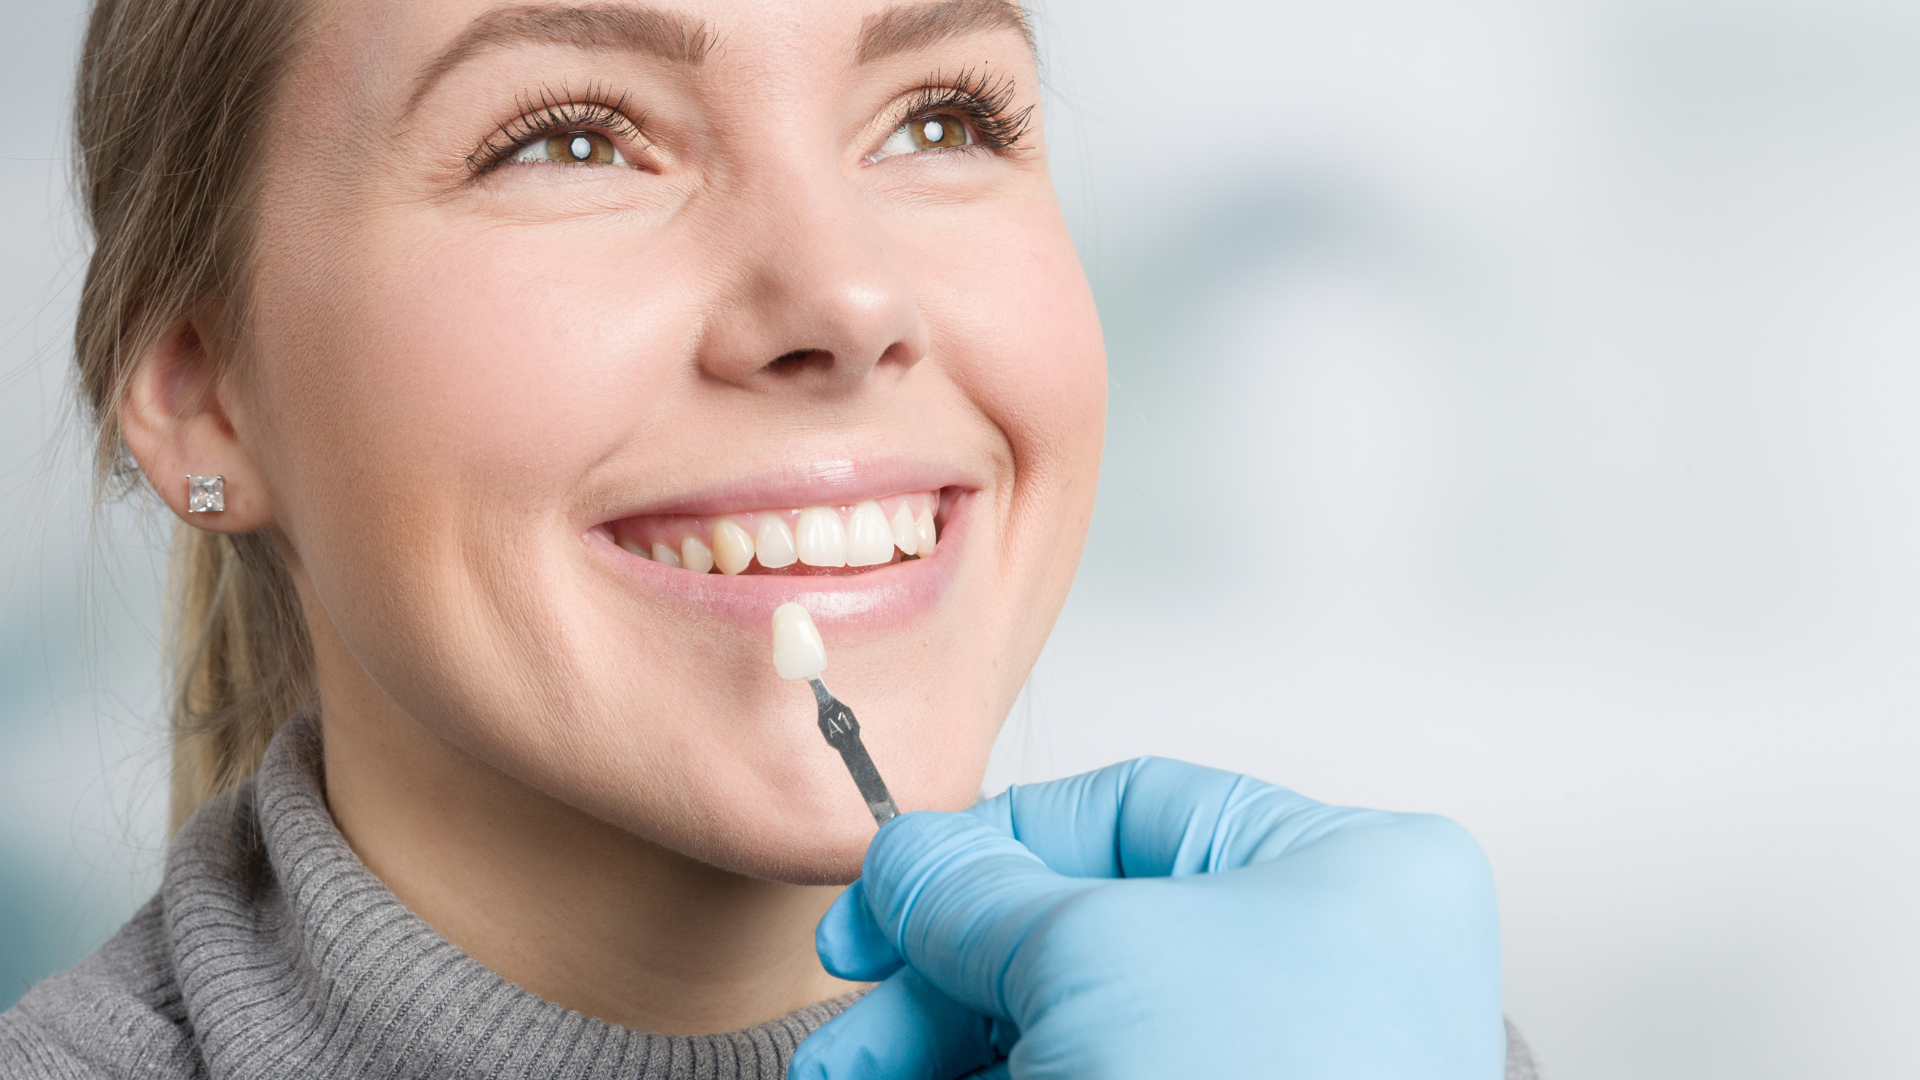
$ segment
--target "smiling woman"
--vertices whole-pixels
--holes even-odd
[[[767,664],[767,615],[783,600],[805,601],[833,643],[838,688],[859,703],[867,740],[905,808],[959,809],[974,801],[991,741],[1065,595],[1091,506],[1104,405],[1099,327],[1047,180],[1031,50],[1020,10],[1003,2],[499,6],[476,0],[300,4],[111,0],[96,7],[81,80],[80,134],[98,246],[78,337],[105,466],[131,463],[181,516],[175,853],[206,852],[240,814],[279,827],[327,831],[388,899],[380,914],[443,939],[499,983],[621,1027],[679,1035],[819,1021],[847,991],[813,956],[812,924],[858,867],[873,828],[800,696]],[[224,510],[187,515],[185,475],[223,477]],[[190,902],[165,896],[137,925],[174,924]],[[200,1018],[197,1054],[222,1023]]]
[[[1033,52],[1022,11],[1007,0],[693,0],[679,5],[497,6],[489,0],[99,0],[89,31],[76,112],[88,210],[97,239],[76,339],[104,473],[143,477],[177,516],[174,841],[161,894],[88,963],[39,987],[0,1023],[0,1072],[9,1075],[784,1075],[796,1043],[859,995],[872,963],[822,967],[814,928],[870,856],[870,816],[813,723],[812,698],[767,662],[770,613],[798,600],[830,644],[836,692],[857,703],[865,741],[902,810],[963,810],[976,800],[989,749],[1065,598],[1092,509],[1106,402],[1100,327],[1049,182]],[[1481,862],[1453,833],[1422,826],[1460,871],[1462,965],[1474,1014],[1461,1060],[1483,1060],[1500,1037]]]

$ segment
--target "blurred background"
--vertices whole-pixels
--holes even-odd
[[[990,788],[1158,752],[1254,773],[1327,800],[1443,812],[1469,825],[1492,855],[1503,898],[1508,1006],[1554,1080],[1920,1075],[1920,783],[1920,363],[1920,5],[1859,0],[1565,0],[1561,3],[1046,0],[1039,7],[1056,178],[1103,311],[1112,363],[1109,439],[1099,507],[1078,586],[995,753]],[[68,195],[65,128],[82,5],[48,0],[10,10],[0,80],[16,117],[0,158],[0,890],[0,1004],[90,950],[156,886],[165,814],[157,626],[164,526],[138,506],[94,507],[69,396],[67,339],[84,249]]]

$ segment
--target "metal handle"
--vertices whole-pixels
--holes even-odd
[[[828,744],[838,751],[877,824],[882,825],[900,814],[860,737],[858,721],[850,709],[830,694],[818,678],[812,678],[808,681],[815,694],[819,712],[819,726]]]

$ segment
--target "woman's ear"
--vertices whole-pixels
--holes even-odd
[[[263,476],[248,448],[242,444],[230,419],[218,365],[193,319],[183,318],[139,357],[119,412],[119,428],[124,442],[151,485],[176,515],[191,525],[210,532],[233,534],[249,532],[275,523]],[[221,510],[189,513],[189,477],[220,477],[224,506]]]

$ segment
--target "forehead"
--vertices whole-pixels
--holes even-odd
[[[1028,26],[1017,0],[678,0],[672,4],[622,0],[534,3],[469,0],[332,0],[318,14],[316,72],[365,106],[390,99],[398,89],[411,105],[452,69],[493,52],[542,45],[639,54],[691,68],[752,66],[802,58],[815,67],[869,64],[975,34],[1001,32],[1028,37]]]

